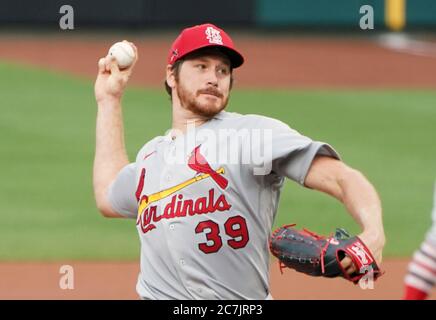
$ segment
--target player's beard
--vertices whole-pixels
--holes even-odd
[[[215,88],[211,87],[207,89],[201,89],[194,93],[191,92],[184,87],[181,82],[177,82],[176,91],[182,107],[196,114],[207,118],[211,118],[223,110],[228,105],[229,95],[225,96]],[[214,95],[219,97],[219,101],[201,102],[197,99],[201,96],[200,95],[206,93]]]

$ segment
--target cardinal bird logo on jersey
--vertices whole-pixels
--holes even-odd
[[[220,194],[217,198],[214,188],[208,190],[207,196],[199,197],[196,199],[184,199],[183,194],[175,194],[187,187],[204,179],[210,178],[223,190],[227,188],[228,184],[228,180],[223,175],[225,171],[223,167],[214,170],[200,152],[200,144],[191,153],[188,160],[188,167],[196,172],[194,177],[167,189],[159,191],[150,195],[141,195],[143,189],[146,170],[142,169],[137,189],[135,195],[138,202],[138,213],[137,224],[140,224],[143,234],[156,228],[152,222],[157,222],[163,219],[171,219],[177,217],[185,217],[192,216],[196,214],[207,214],[219,211],[228,211],[231,207],[224,194]],[[166,204],[162,213],[158,213],[157,206],[152,206],[151,204],[166,198],[172,196],[170,202]]]
[[[217,183],[220,188],[226,189],[228,183],[227,179],[222,176],[222,175],[218,173],[219,169],[216,171],[212,169],[207,161],[200,152],[200,145],[198,145],[191,154],[191,156],[188,161],[188,166],[192,169],[198,173],[203,174],[209,174],[212,179]]]

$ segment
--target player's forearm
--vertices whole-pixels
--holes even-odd
[[[119,100],[115,100],[98,101],[96,129],[96,145],[93,174],[94,191],[98,207],[105,202],[106,193],[109,186],[123,167],[129,163],[125,147],[121,104]]]
[[[382,208],[380,199],[375,189],[372,185],[360,172],[353,169],[348,169],[346,174],[340,179],[337,180],[341,190],[341,199],[347,210],[362,228],[364,234],[368,234],[375,241],[380,241],[384,242],[385,237],[384,232],[382,218]]]

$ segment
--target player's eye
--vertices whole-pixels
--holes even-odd
[[[223,68],[219,68],[218,71],[218,72],[223,75],[227,75],[231,72],[230,71],[228,68],[224,67]]]
[[[197,63],[196,68],[200,70],[205,70],[206,69],[206,65],[204,64],[198,64]]]

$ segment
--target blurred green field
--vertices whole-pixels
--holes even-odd
[[[119,260],[138,259],[139,244],[134,221],[104,219],[98,213],[94,204],[92,188],[92,170],[96,108],[93,95],[93,82],[38,69],[0,63],[0,100],[1,106],[0,129],[1,142],[0,173],[0,260],[52,260],[71,259],[94,260]],[[387,235],[386,257],[410,255],[423,238],[431,220],[433,183],[436,177],[436,106],[436,91],[386,91],[382,90],[362,91],[316,91],[242,90],[236,89],[232,95],[229,111],[263,114],[282,120],[305,135],[330,143],[337,149],[348,164],[363,171],[379,190],[384,205],[384,218]],[[352,232],[358,232],[358,228],[339,203],[322,194],[302,188],[289,181],[283,191],[276,225],[294,222],[319,232],[329,233],[337,226],[344,226]],[[138,149],[150,138],[165,131],[170,125],[170,104],[163,90],[134,88],[128,90],[124,99],[124,112],[127,144],[129,155],[133,160]]]

